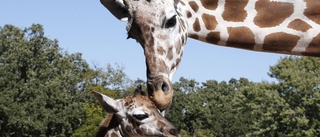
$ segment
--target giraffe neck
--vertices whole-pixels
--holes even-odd
[[[213,44],[250,50],[268,52],[288,54],[314,56],[320,56],[320,3],[312,0],[269,0],[198,0],[181,0],[178,6],[178,10],[182,13],[187,23],[188,29],[188,37]]]

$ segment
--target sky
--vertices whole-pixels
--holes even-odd
[[[69,53],[82,53],[83,57],[91,66],[95,65],[102,68],[106,68],[107,64],[115,65],[117,63],[126,68],[124,70],[131,80],[139,78],[146,81],[146,70],[145,59],[142,47],[134,39],[127,39],[126,23],[118,20],[101,4],[99,0],[53,0],[49,1],[41,0],[1,0],[0,5],[0,26],[2,27],[6,24],[10,24],[23,29],[29,27],[33,24],[41,24],[44,28],[45,36],[51,39],[57,39],[61,48]],[[189,79],[194,79],[199,82],[204,82],[207,80],[228,81],[232,78],[238,79],[242,77],[247,78],[251,81],[256,82],[267,81],[272,82],[277,80],[268,76],[269,67],[275,65],[281,57],[286,56],[280,54],[266,53],[250,51],[213,45],[198,41],[189,38],[185,47],[183,56],[179,68],[173,78],[173,82],[179,81],[180,76]]]

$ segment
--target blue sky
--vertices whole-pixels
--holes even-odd
[[[30,26],[34,23],[42,24],[45,30],[45,35],[51,39],[59,39],[59,46],[70,53],[80,52],[85,60],[91,65],[95,64],[100,67],[106,67],[109,62],[112,66],[116,63],[121,64],[125,67],[126,74],[132,79],[141,79],[146,80],[146,71],[145,60],[141,46],[133,39],[126,40],[127,35],[125,28],[126,22],[121,22],[111,15],[108,10],[101,5],[99,0],[56,0],[52,1],[36,0],[2,0],[0,4],[0,26],[7,24],[11,24],[21,28],[25,28]],[[227,81],[233,78],[245,77],[252,81],[259,82],[263,80],[271,82],[277,80],[270,78],[267,74],[269,71],[269,66],[275,65],[282,55],[278,54],[255,52],[231,48],[222,47],[208,44],[198,41],[189,38],[185,49],[181,64],[172,81],[178,81],[181,76],[190,79],[194,79],[199,82],[204,82],[207,80],[214,79],[220,81],[224,80]]]

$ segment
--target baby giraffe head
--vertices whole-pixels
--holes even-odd
[[[149,136],[156,137],[176,137],[180,136],[179,131],[166,119],[161,115],[159,111],[149,98],[142,92],[140,88],[137,88],[135,91],[134,96],[130,96],[120,99],[115,100],[105,95],[101,94],[97,92],[94,92],[95,97],[96,97],[103,108],[109,113],[113,114],[108,126],[109,127],[100,127],[99,132],[96,136],[102,136],[111,137],[115,136],[122,137],[120,136],[131,137]]]

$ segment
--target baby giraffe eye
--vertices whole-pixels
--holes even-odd
[[[165,24],[165,28],[170,28],[174,26],[175,26],[176,22],[176,15],[175,15],[169,19]]]
[[[149,114],[145,113],[146,114],[135,114],[133,115],[136,119],[140,120],[143,120],[149,117]]]

